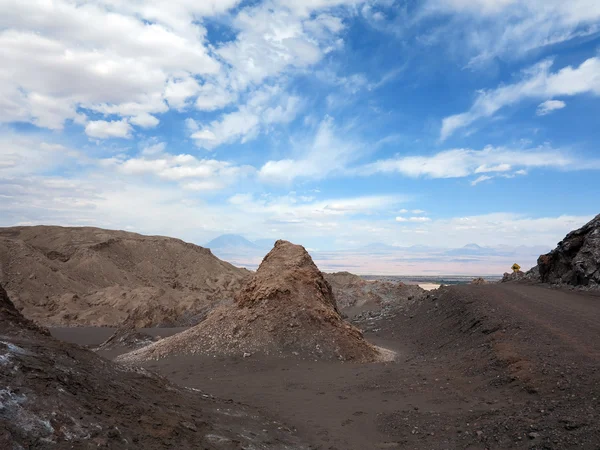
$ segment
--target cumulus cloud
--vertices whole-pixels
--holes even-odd
[[[42,127],[59,129],[67,119],[77,121],[83,109],[103,113],[108,109],[124,117],[131,115],[139,116],[131,122],[141,121],[146,127],[149,122],[146,114],[164,112],[167,108],[163,96],[169,81],[181,76],[208,75],[219,73],[221,65],[208,52],[204,40],[205,31],[197,19],[203,16],[223,12],[237,4],[237,0],[199,2],[115,1],[100,1],[80,3],[63,0],[29,3],[7,0],[2,3],[0,46],[3,56],[3,68],[0,72],[0,98],[9,99],[13,107],[2,109],[1,121],[28,121]],[[165,97],[179,106],[185,97],[180,86]]]
[[[112,158],[99,161],[102,166],[115,169],[125,175],[153,175],[163,180],[177,182],[185,189],[200,191],[207,191],[220,190],[236,182],[239,178],[254,172],[253,168],[249,166],[239,166],[226,161],[222,161],[211,159],[200,159],[188,154],[175,155],[163,152],[164,146],[159,143],[143,150],[140,156],[129,158]]]
[[[91,121],[86,125],[85,132],[89,137],[101,139],[114,138],[130,138],[132,129],[130,125],[126,120],[110,121],[99,120],[97,121]]]
[[[562,109],[566,107],[566,103],[564,101],[556,100],[547,100],[539,105],[536,112],[537,116],[542,116],[547,115],[554,111]]]
[[[144,113],[137,116],[132,117],[129,122],[142,128],[152,128],[157,126],[161,122],[157,118],[147,113]]]
[[[458,130],[465,127],[482,118],[491,117],[502,108],[516,104],[528,98],[545,98],[557,96],[572,96],[587,93],[600,96],[600,58],[594,57],[586,60],[577,67],[567,66],[556,72],[551,72],[552,61],[546,60],[530,68],[524,72],[522,80],[516,83],[496,88],[492,90],[480,92],[470,109],[466,112],[443,118],[440,139],[445,140]]]

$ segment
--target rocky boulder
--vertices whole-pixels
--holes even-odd
[[[600,286],[600,214],[581,228],[571,232],[560,242],[554,250],[547,254],[540,256],[538,260],[538,270],[542,282],[594,287]]]
[[[525,279],[525,273],[519,270],[508,273],[504,273],[501,282],[506,282],[519,281]]]
[[[360,330],[342,319],[331,288],[304,247],[285,241],[277,241],[271,252],[266,256],[255,274],[236,296],[234,304],[221,307],[210,313],[205,320],[191,329],[119,357],[121,362],[138,362],[180,354],[250,356],[256,353],[281,357],[292,357],[349,360],[363,362],[381,360],[383,353],[364,339]]]

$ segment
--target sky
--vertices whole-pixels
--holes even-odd
[[[224,233],[240,234],[251,240],[284,238],[318,251],[342,251],[380,242],[395,246],[428,245],[439,247],[520,245],[553,247],[567,232],[584,224],[600,211],[600,3],[596,0],[305,0],[170,0],[0,0],[0,226],[47,224],[100,227],[171,236],[202,244]]]

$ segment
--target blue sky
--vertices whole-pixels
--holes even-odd
[[[371,1],[346,0],[196,1],[120,0],[31,2],[0,0],[0,48],[4,59],[0,75],[0,225],[35,224],[88,225],[175,236],[201,244],[223,233],[238,233],[250,239],[286,238],[318,250],[353,249],[375,241],[401,246],[420,244],[455,248],[473,242],[483,245],[531,245],[553,247],[564,234],[599,213],[600,183],[600,2],[593,0],[481,0]]]

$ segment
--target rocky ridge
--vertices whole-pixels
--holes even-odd
[[[120,326],[128,317],[138,327],[169,326],[186,326],[196,324],[216,305],[233,300],[234,295],[250,272],[220,260],[207,249],[177,239],[85,227],[34,226],[26,227],[0,228],[0,279],[17,307],[28,317],[46,326]]]
[[[540,256],[538,260],[538,269],[540,278],[542,282],[594,288],[600,287],[600,214],[579,229],[571,232],[560,242],[554,250],[547,254]]]
[[[180,354],[193,354],[250,356],[255,353],[284,357],[296,356],[304,358],[349,360],[362,362],[375,361],[391,357],[390,353],[376,348],[364,339],[360,330],[342,319],[331,288],[304,247],[285,241],[277,241],[273,249],[265,257],[258,270],[237,295],[234,304],[217,308],[209,314],[205,321],[188,330],[133,352],[120,356],[118,361],[134,363]]]

